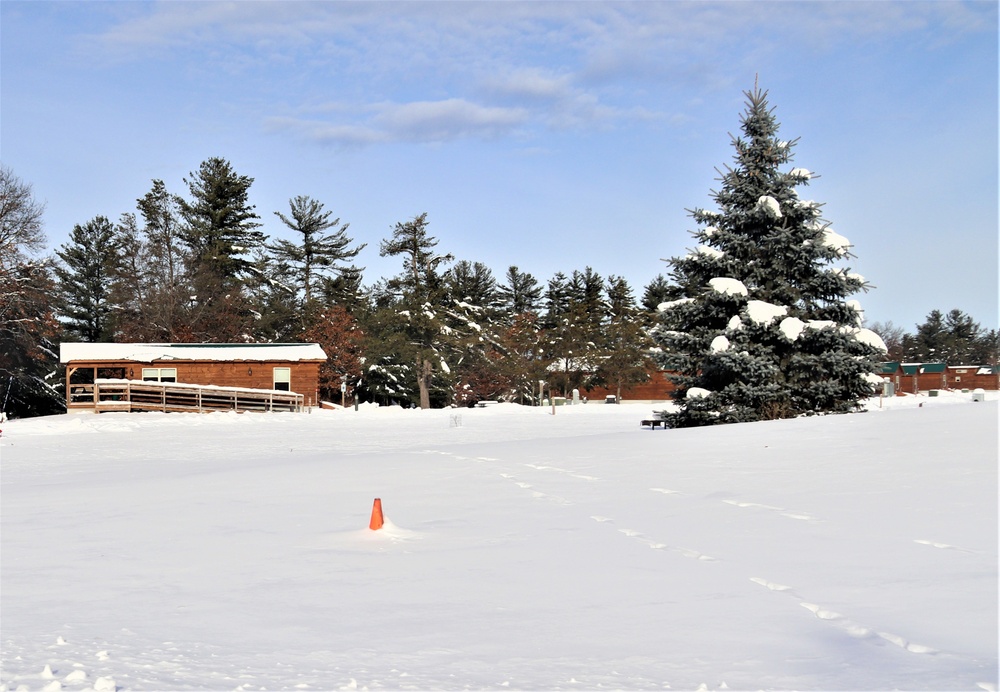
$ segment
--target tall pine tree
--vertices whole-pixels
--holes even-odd
[[[643,318],[644,314],[637,309],[631,287],[623,277],[611,276],[607,280],[607,315],[600,344],[602,352],[596,376],[597,382],[616,389],[616,400],[621,401],[623,388],[648,381],[650,366],[649,356],[652,344]]]
[[[938,310],[932,310],[928,315],[925,322],[917,327],[916,333],[903,335],[901,344],[904,359],[915,362],[945,362],[951,365],[978,365],[993,364],[996,359],[996,332],[986,331],[969,315],[958,309],[952,309],[946,315]]]
[[[123,235],[132,235],[133,239],[125,243],[134,247],[132,264],[136,267],[131,279],[140,289],[132,299],[132,308],[140,317],[132,323],[130,337],[139,340],[179,341],[189,330],[187,309],[190,298],[197,292],[191,288],[188,270],[191,263],[190,253],[181,241],[181,224],[177,197],[168,192],[163,181],[154,179],[151,190],[136,202],[142,219],[141,234],[128,233],[127,224],[119,224],[119,228],[127,231]]]
[[[542,289],[536,278],[529,273],[520,271],[516,265],[512,265],[508,269],[505,277],[506,283],[498,288],[499,296],[505,311],[511,319],[516,315],[527,313],[536,313],[540,304]]]
[[[261,225],[253,205],[249,205],[248,194],[253,178],[237,174],[228,161],[219,157],[212,157],[203,162],[197,171],[183,181],[188,185],[191,201],[178,198],[177,202],[185,224],[180,231],[180,237],[190,247],[199,271],[208,271],[225,284],[230,284],[237,276],[251,268],[252,261],[246,257],[264,242],[265,237],[257,228]]]
[[[803,168],[787,169],[795,142],[778,139],[778,123],[767,101],[767,93],[755,87],[747,96],[741,136],[733,137],[734,165],[721,172],[721,189],[713,195],[719,211],[693,210],[698,248],[669,262],[671,285],[654,337],[661,349],[659,362],[677,384],[678,411],[670,415],[668,423],[675,427],[746,421],[855,410],[872,391],[873,360],[885,351],[880,337],[862,328],[860,306],[847,298],[867,287],[863,278],[833,264],[849,256],[850,244],[821,218],[819,204],[799,198],[797,188],[808,184],[813,175]]]
[[[116,285],[120,276],[118,235],[112,223],[105,216],[98,216],[83,225],[75,225],[70,236],[70,241],[55,252],[62,261],[54,268],[60,284],[60,300],[66,331],[74,337],[87,342],[112,341],[115,333],[114,321],[116,305],[115,301]]]
[[[436,370],[447,375],[445,362],[441,357],[441,342],[445,316],[441,308],[446,298],[445,275],[441,268],[453,260],[453,255],[438,255],[434,250],[438,241],[427,233],[427,214],[423,213],[406,223],[396,223],[391,240],[383,240],[380,246],[380,256],[403,256],[403,272],[386,283],[388,291],[398,297],[395,308],[397,314],[402,320],[399,324],[411,352],[403,356],[413,364],[418,390],[418,404],[423,409],[430,408],[430,389]]]
[[[338,275],[351,268],[343,263],[355,259],[366,244],[362,244],[352,248],[353,239],[346,235],[349,223],[341,224],[339,218],[331,219],[332,211],[325,211],[322,203],[307,196],[297,196],[289,201],[290,217],[278,212],[274,212],[287,227],[298,234],[296,242],[280,239],[268,247],[277,259],[287,263],[291,268],[297,289],[302,291],[304,303],[307,307],[312,303],[319,279],[332,275]]]

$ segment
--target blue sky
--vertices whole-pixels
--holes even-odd
[[[426,212],[441,251],[487,264],[500,279],[512,263],[545,282],[557,271],[593,270],[626,277],[637,293],[666,266],[660,259],[683,254],[693,246],[688,208],[710,207],[717,171],[733,159],[728,133],[737,133],[744,95],[756,79],[768,91],[785,139],[799,138],[794,164],[820,174],[800,196],[825,203],[824,216],[855,245],[850,267],[877,287],[860,298],[870,322],[890,320],[910,330],[933,309],[961,308],[991,329],[998,325],[998,19],[996,2],[639,2],[529,2],[51,2],[4,0],[0,5],[0,157],[46,204],[46,231],[53,248],[65,242],[71,227],[101,214],[115,220],[162,178],[171,192],[187,194],[183,180],[208,157],[222,156],[255,181],[249,193],[269,235],[285,236],[274,210],[287,213],[289,197],[310,195],[350,225],[349,235],[368,244],[359,259],[367,283],[399,272],[397,259],[378,257],[378,246],[396,223]]]

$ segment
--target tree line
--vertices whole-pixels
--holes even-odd
[[[330,357],[321,372],[321,395],[339,402],[342,382],[362,401],[430,407],[497,398],[528,403],[538,400],[540,379],[547,394],[603,386],[619,390],[649,378],[649,330],[662,295],[662,276],[647,286],[640,305],[629,283],[620,276],[602,277],[591,268],[557,273],[544,283],[513,265],[499,278],[485,264],[438,251],[426,212],[395,224],[379,247],[381,256],[400,258],[399,274],[367,284],[355,261],[364,247],[321,201],[303,195],[290,198],[288,209],[273,214],[288,229],[287,238],[268,238],[248,194],[254,179],[238,173],[227,160],[215,156],[185,178],[186,195],[173,194],[160,179],[117,220],[101,215],[74,226],[66,243],[44,257],[43,207],[33,199],[31,188],[6,167],[2,168],[3,220],[3,301],[0,305],[4,351],[0,374],[10,416],[60,411],[62,396],[57,358],[59,341],[205,343],[318,342]]]
[[[364,245],[349,235],[350,227],[317,199],[298,195],[274,215],[287,229],[287,238],[268,238],[248,194],[254,178],[238,173],[225,158],[210,157],[184,179],[185,195],[170,192],[160,179],[117,220],[101,215],[74,226],[67,242],[46,257],[41,205],[34,199],[31,186],[0,165],[0,389],[4,413],[20,416],[54,413],[64,408],[58,354],[59,341],[251,343],[318,342],[329,356],[321,371],[321,396],[337,401],[343,384],[361,401],[430,407],[493,399],[532,403],[545,394],[602,386],[618,392],[664,369],[676,387],[677,411],[668,417],[671,426],[701,425],[854,410],[872,390],[874,362],[887,359],[976,365],[997,364],[999,338],[961,311],[933,311],[912,335],[888,322],[865,328],[859,304],[848,297],[869,288],[861,277],[836,264],[851,257],[850,244],[820,217],[820,204],[797,196],[814,175],[803,167],[786,170],[795,141],[782,140],[765,92],[754,88],[747,96],[741,136],[733,137],[734,164],[722,169],[716,211],[693,209],[697,247],[647,284],[638,299],[624,277],[599,275],[591,268],[557,273],[544,282],[512,265],[499,278],[488,266],[440,251],[426,212],[396,223],[379,245],[380,255],[399,259],[399,274],[366,284],[356,260]]]
[[[946,313],[936,309],[930,312],[923,323],[915,325],[915,331],[910,332],[890,321],[874,323],[871,328],[882,336],[888,350],[888,360],[904,362],[944,362],[956,365],[996,365],[1000,360],[1000,335],[996,329],[986,330],[972,316],[955,307]]]

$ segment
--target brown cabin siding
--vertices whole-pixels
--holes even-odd
[[[622,388],[621,392],[622,400],[668,401],[672,399],[672,393],[677,387],[668,379],[666,371],[655,371],[650,374],[650,378],[647,382]],[[610,395],[617,395],[617,387],[600,387],[593,387],[581,393],[593,402],[603,400]]]
[[[974,389],[978,388],[995,391],[1000,389],[1000,374],[978,374],[981,366],[971,365],[969,366],[947,366],[943,372],[909,374],[904,372],[901,365],[895,372],[879,373],[883,380],[887,380],[893,383],[898,394],[916,394],[934,389]]]
[[[973,389],[980,388],[986,390],[1000,390],[1000,374],[996,373],[990,374],[978,374],[980,366],[949,366],[946,371],[947,381],[947,387],[954,389]]]
[[[1000,390],[1000,373],[986,374],[977,374],[981,366],[948,366],[944,372],[912,374],[905,374],[901,368],[891,373],[881,373],[883,379],[894,383],[897,392],[915,394],[934,389],[969,389]],[[672,399],[672,392],[677,388],[668,378],[666,372],[658,371],[652,373],[649,382],[629,387],[622,387],[622,400],[638,400],[663,401]],[[598,401],[617,393],[616,387],[594,387],[580,392],[591,401]]]
[[[108,371],[120,370],[124,379],[141,381],[143,368],[174,368],[177,372],[176,381],[180,383],[261,389],[274,389],[274,368],[285,367],[290,368],[290,391],[304,395],[306,405],[316,405],[321,361],[203,361],[193,360],[185,361],[170,359],[143,363],[125,360],[115,361],[72,361],[66,364],[67,373],[80,370],[101,371],[112,378],[118,373]]]

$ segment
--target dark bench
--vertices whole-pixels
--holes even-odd
[[[641,421],[641,427],[650,427],[650,429],[654,429],[662,426],[666,429],[665,425],[665,421],[661,419],[647,419]]]

